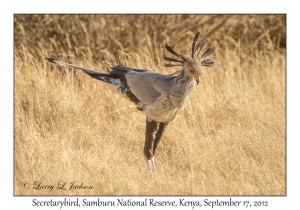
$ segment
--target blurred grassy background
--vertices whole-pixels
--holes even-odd
[[[286,15],[37,15],[16,14],[14,18],[14,60],[15,76],[14,80],[15,168],[15,195],[231,195],[286,195],[285,115],[286,61]],[[153,183],[143,157],[143,149],[145,126],[145,117],[138,112],[132,104],[111,93],[104,84],[87,76],[83,73],[69,68],[57,66],[46,62],[44,57],[55,57],[63,61],[106,72],[119,63],[130,67],[148,69],[163,73],[171,73],[178,68],[164,68],[162,57],[169,54],[163,47],[167,43],[179,53],[190,54],[192,40],[196,31],[201,31],[201,38],[206,37],[209,41],[208,45],[217,47],[213,57],[216,64],[211,68],[205,68],[201,81],[182,115],[169,126],[160,143],[156,160],[158,172]],[[23,188],[24,180],[32,183],[37,180],[56,185],[60,180],[82,182],[94,186],[92,190],[77,190],[65,191],[57,189],[50,191]]]

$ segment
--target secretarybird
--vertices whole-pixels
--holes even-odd
[[[147,117],[146,122],[146,129],[144,149],[144,153],[147,159],[147,163],[151,172],[155,172],[155,167],[154,156],[156,152],[158,144],[169,122],[173,121],[181,113],[193,90],[198,83],[202,71],[201,66],[206,66],[210,67],[215,64],[212,58],[204,59],[209,55],[213,53],[215,49],[214,47],[208,48],[203,54],[199,56],[200,52],[206,43],[206,38],[199,43],[196,42],[201,33],[197,32],[194,37],[192,45],[191,55],[185,55],[179,54],[166,44],[165,48],[178,58],[164,57],[165,60],[175,62],[172,64],[165,64],[165,67],[182,66],[180,70],[168,75],[164,75],[149,70],[135,69],[119,65],[112,67],[110,73],[103,73],[70,64],[51,58],[45,58],[49,61],[60,65],[73,67],[81,70],[92,77],[110,84],[109,87],[121,95],[124,96],[137,105],[137,109],[144,113]]]

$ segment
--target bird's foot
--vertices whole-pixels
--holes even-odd
[[[152,174],[155,174],[156,172],[155,164],[154,157],[151,157],[151,158],[147,160],[147,162],[149,169]]]

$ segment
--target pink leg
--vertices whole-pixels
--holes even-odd
[[[152,157],[148,160],[147,161],[147,162],[150,172],[154,174],[156,173],[155,164],[154,157]]]

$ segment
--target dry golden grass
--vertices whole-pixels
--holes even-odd
[[[229,16],[211,15],[63,15],[15,15],[14,94],[14,162],[15,195],[286,195],[286,132],[285,128],[286,94],[285,19],[285,15],[235,15]],[[162,55],[170,55],[162,48],[166,42],[181,53],[190,54],[192,38],[196,30],[208,36],[210,46],[215,46],[217,50],[213,55],[216,64],[211,68],[204,68],[200,83],[194,92],[183,113],[167,129],[160,143],[156,157],[157,173],[153,181],[146,165],[143,152],[145,125],[145,116],[138,112],[133,104],[110,92],[105,84],[71,68],[57,66],[46,61],[44,57],[55,56],[61,60],[108,73],[109,67],[120,63],[131,67],[148,69],[163,73],[174,72],[177,68],[169,69],[163,67]],[[48,190],[26,189],[23,182],[32,182],[41,180],[43,185],[56,185],[60,181],[83,183],[87,185],[92,185],[94,189],[84,190],[80,189],[67,191],[58,189]]]

